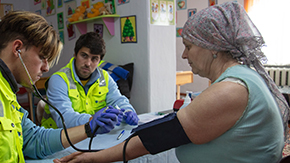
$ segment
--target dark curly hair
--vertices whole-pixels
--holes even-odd
[[[77,55],[79,50],[83,47],[86,47],[90,49],[90,53],[98,55],[101,55],[101,59],[103,59],[104,55],[105,55],[106,51],[105,43],[103,39],[100,35],[95,32],[88,32],[88,33],[81,35],[77,41],[76,42],[74,50],[75,54],[76,55]]]

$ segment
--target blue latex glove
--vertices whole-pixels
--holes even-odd
[[[114,107],[120,111],[120,114],[118,116],[118,123],[115,125],[119,126],[121,123],[123,119],[123,113],[124,109],[120,109],[118,105],[114,105],[116,106]]]
[[[139,120],[139,119],[136,113],[130,110],[125,110],[123,114],[124,114],[123,118],[127,124],[132,125],[137,125]]]
[[[118,120],[116,121],[118,121],[116,125],[119,126],[121,123],[123,119],[123,111],[119,110],[120,112],[120,114],[118,114]]]
[[[93,115],[93,119],[89,122],[89,124],[91,128],[92,134],[94,130],[98,125],[99,127],[98,129],[94,136],[97,134],[102,134],[110,132],[118,122],[118,115],[122,112],[116,109],[111,106],[108,106],[108,109],[106,110],[105,111],[106,107],[103,108],[97,112]]]

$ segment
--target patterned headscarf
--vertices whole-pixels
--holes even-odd
[[[228,2],[222,4],[209,7],[198,12],[189,18],[185,24],[181,36],[185,39],[198,46],[207,49],[217,51],[229,51],[233,57],[243,64],[254,67],[258,74],[263,78],[276,101],[280,109],[284,126],[285,140],[288,134],[288,129],[289,107],[283,95],[279,91],[276,85],[265,70],[262,64],[267,62],[267,58],[260,49],[264,44],[263,38],[258,30],[251,20],[242,6],[236,2]]]

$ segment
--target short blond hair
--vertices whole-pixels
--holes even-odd
[[[48,23],[43,17],[35,13],[27,11],[12,11],[5,15],[0,23],[0,52],[6,47],[9,42],[18,39],[22,41],[24,46],[27,49],[33,46],[41,47],[40,53],[46,58],[47,58],[50,66],[51,66],[58,62],[59,57],[63,47],[63,43],[59,40],[59,36],[57,32]]]

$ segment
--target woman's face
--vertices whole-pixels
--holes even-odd
[[[193,74],[197,74],[203,77],[205,77],[208,75],[212,61],[213,61],[213,56],[211,51],[197,46],[185,39],[183,39],[183,43],[185,47],[184,51],[181,58],[189,60],[188,61],[188,63],[192,69]]]

